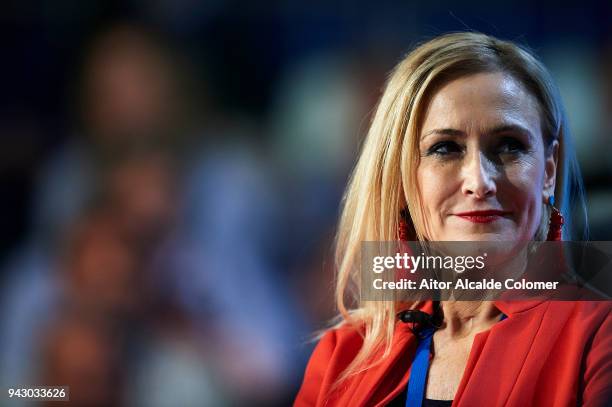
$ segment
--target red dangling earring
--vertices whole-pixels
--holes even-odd
[[[400,212],[399,228],[398,232],[398,236],[399,240],[404,241],[408,241],[409,239],[409,228],[408,224],[406,220],[408,215],[407,210],[408,209],[402,209]]]
[[[551,211],[547,241],[562,241],[562,227],[564,223],[564,219],[561,213],[554,205],[554,196],[550,196],[548,202],[549,206],[551,207]]]

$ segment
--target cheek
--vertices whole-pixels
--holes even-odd
[[[456,170],[452,170],[452,166],[441,164],[421,163],[417,170],[417,183],[421,201],[421,206],[424,210],[425,214],[430,216],[441,213],[441,210],[445,202],[453,195],[453,191],[457,191],[457,186],[453,174],[456,174]]]
[[[511,201],[516,210],[520,215],[517,220],[526,229],[526,233],[535,233],[539,224],[542,210],[542,197],[544,170],[542,163],[537,160],[525,160],[517,165],[513,166],[507,170],[506,175],[508,187],[502,193],[505,201]]]

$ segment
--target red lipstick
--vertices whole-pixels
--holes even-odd
[[[483,210],[481,211],[475,211],[465,212],[454,214],[457,216],[474,223],[488,223],[493,222],[499,219],[504,216],[508,215],[511,212],[496,210]]]

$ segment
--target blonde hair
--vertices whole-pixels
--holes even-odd
[[[416,179],[418,137],[428,100],[439,87],[457,78],[484,72],[503,72],[509,74],[526,88],[539,103],[546,155],[551,152],[550,147],[555,139],[559,144],[559,149],[555,195],[557,205],[567,219],[564,238],[571,237],[571,208],[578,206],[586,217],[580,174],[570,141],[562,104],[557,90],[545,67],[527,49],[510,42],[475,32],[462,32],[440,36],[417,47],[398,64],[389,77],[343,199],[343,206],[336,238],[336,300],[341,322],[337,325],[350,324],[363,329],[363,345],[356,357],[340,377],[337,383],[376,364],[374,355],[385,357],[390,353],[397,312],[416,305],[389,301],[362,301],[359,297],[360,286],[358,265],[361,241],[390,241],[397,240],[401,209],[407,208],[414,228],[412,240],[423,240],[424,221],[420,208]],[[534,239],[543,240],[547,230],[548,209],[545,204],[540,229]]]

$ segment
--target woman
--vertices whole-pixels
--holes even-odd
[[[433,405],[474,406],[604,406],[609,402],[612,388],[612,322],[609,302],[547,301],[423,301],[411,304],[388,301],[361,301],[350,296],[352,283],[358,285],[358,259],[361,241],[392,241],[401,235],[405,241],[502,241],[559,240],[571,237],[569,212],[584,211],[578,172],[558,94],[545,68],[527,51],[514,44],[476,33],[458,33],[441,36],[416,48],[396,67],[386,86],[346,193],[337,239],[337,303],[343,321],[323,335],[310,360],[295,406],[338,406]],[[425,335],[415,332],[404,322],[407,309],[424,312],[441,320]],[[560,213],[551,205],[555,197]],[[566,219],[561,233],[562,212]]]

